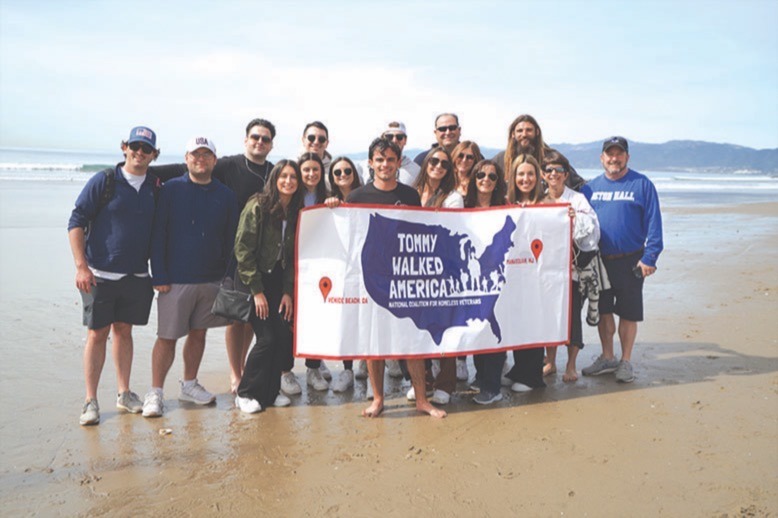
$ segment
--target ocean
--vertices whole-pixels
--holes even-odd
[[[778,194],[778,177],[763,174],[743,173],[724,173],[720,174],[685,172],[650,171],[641,169],[637,162],[629,165],[652,179],[658,190],[662,204],[668,206],[710,205],[772,201]],[[0,148],[0,182],[30,181],[37,182],[70,182],[81,185],[96,172],[113,165],[121,159],[120,152],[98,152],[61,150]],[[589,180],[602,173],[599,169],[578,169],[579,174]],[[180,157],[159,158],[159,164],[180,162]],[[269,157],[274,161],[281,157]]]

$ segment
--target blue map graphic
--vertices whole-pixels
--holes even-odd
[[[479,256],[468,235],[454,232],[440,225],[428,225],[392,219],[378,214],[372,214],[361,256],[364,283],[371,298],[398,318],[410,318],[419,330],[428,331],[436,345],[440,345],[444,332],[451,327],[466,326],[470,320],[488,321],[495,336],[501,342],[501,330],[494,313],[495,305],[505,283],[505,259],[513,243],[512,235],[518,226],[510,217],[506,217],[503,227],[493,236],[492,241]]]

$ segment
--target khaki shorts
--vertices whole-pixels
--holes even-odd
[[[160,338],[174,340],[187,335],[191,330],[225,326],[230,322],[226,319],[213,315],[211,309],[219,289],[219,282],[192,284],[172,284],[169,292],[159,294],[157,299],[158,317],[158,327],[157,334]]]

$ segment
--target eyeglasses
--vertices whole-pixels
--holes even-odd
[[[272,142],[272,138],[270,137],[256,134],[252,134],[248,136],[253,140],[256,141],[260,141],[263,143],[270,143]]]
[[[550,175],[554,173],[560,174],[561,175],[566,173],[566,171],[564,167],[553,167],[549,166],[544,169],[546,173]]]
[[[390,141],[393,140],[401,141],[406,139],[407,135],[401,133],[399,134],[394,134],[388,133],[383,136],[383,138]]]
[[[150,154],[154,152],[154,148],[150,145],[146,143],[142,143],[137,141],[127,144],[131,150],[136,152],[140,150],[145,154]]]
[[[432,157],[434,158],[430,158],[429,163],[431,167],[435,167],[439,165],[445,169],[449,169],[451,164],[450,165],[450,161],[444,159],[440,159],[436,157]]]
[[[214,156],[214,154],[210,151],[202,151],[198,152],[197,151],[193,152],[188,153],[193,159],[197,160],[201,160],[210,158]]]
[[[458,159],[462,160],[463,159],[469,161],[471,161],[475,159],[475,156],[472,154],[466,154],[462,152],[461,151],[458,155]]]
[[[321,144],[325,143],[327,141],[327,137],[319,135],[318,137],[312,134],[311,134],[306,137],[308,141],[312,144],[318,140],[318,143]]]
[[[482,180],[487,177],[492,182],[496,182],[498,178],[497,174],[492,172],[488,173],[488,174],[482,171],[480,171],[476,173],[476,179],[478,180]]]
[[[336,177],[340,177],[342,175],[349,176],[353,173],[353,169],[351,168],[344,168],[342,169],[337,169],[333,171],[333,175]]]
[[[441,126],[436,128],[438,132],[443,133],[447,131],[452,132],[458,129],[460,127],[457,125],[453,124],[451,125],[445,126]]]

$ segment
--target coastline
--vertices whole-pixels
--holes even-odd
[[[83,393],[81,358],[84,336],[65,229],[68,211],[81,185],[48,186],[18,182],[0,185],[0,323],[2,334],[0,501],[7,514],[132,515],[285,513],[291,515],[407,515],[407,506],[428,515],[444,515],[617,516],[621,515],[762,516],[778,514],[778,345],[775,318],[778,313],[778,202],[663,208],[665,245],[657,273],[645,285],[647,321],[640,325],[634,355],[637,380],[621,386],[609,376],[579,379],[574,385],[561,382],[561,372],[547,379],[548,388],[527,394],[509,394],[503,402],[484,408],[470,403],[465,384],[459,383],[446,420],[436,421],[417,414],[395,380],[388,379],[388,409],[379,420],[358,418],[363,405],[364,381],[345,394],[302,394],[289,409],[270,409],[256,416],[244,416],[231,407],[223,331],[210,331],[200,378],[218,396],[216,407],[198,408],[175,401],[181,364],[180,351],[166,383],[167,415],[155,421],[115,412],[113,369],[109,353],[99,390],[103,423],[84,429],[76,423]],[[133,390],[144,394],[150,380],[150,354],[156,320],[153,310],[150,325],[136,330]],[[586,347],[579,356],[579,371],[600,351],[596,331],[585,326]],[[173,428],[172,435],[160,436],[158,429]],[[559,351],[558,367],[566,360],[566,352]],[[340,362],[328,362],[336,374]],[[295,373],[305,373],[298,359]]]

